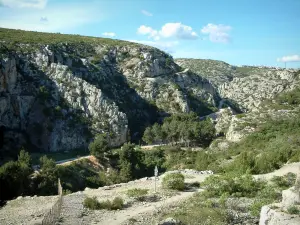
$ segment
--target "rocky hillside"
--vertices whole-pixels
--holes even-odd
[[[200,116],[205,116],[215,112],[219,109],[230,106],[234,114],[238,112],[254,111],[258,109],[263,100],[272,98],[278,93],[293,89],[299,85],[299,74],[293,71],[268,69],[235,67],[220,61],[208,60],[178,59],[174,61],[171,56],[155,48],[124,41],[75,35],[54,34],[5,29],[0,29],[0,151],[2,156],[18,150],[22,145],[33,151],[64,151],[86,147],[96,134],[105,132],[110,134],[110,146],[118,146],[130,139],[132,141],[140,139],[146,126],[155,122],[170,114],[194,111]]]
[[[208,115],[214,121],[217,133],[225,136],[216,140],[210,147],[223,149],[228,147],[229,142],[237,142],[249,134],[257,130],[258,125],[263,123],[268,119],[272,119],[276,120],[284,118],[290,118],[298,114],[300,109],[298,101],[294,102],[291,99],[296,99],[300,92],[300,70],[291,70],[269,68],[247,67],[238,67],[232,66],[224,62],[212,60],[190,59],[175,59],[176,63],[183,67],[188,67],[192,71],[200,76],[208,79],[216,90],[221,100],[219,103],[219,111]]]
[[[292,69],[288,70],[284,69],[249,67],[239,67],[233,66],[221,61],[196,59],[176,59],[175,62],[182,67],[187,67],[200,76],[208,79],[216,89],[221,99],[227,100],[229,104],[244,112],[254,110],[258,110],[262,101],[273,98],[278,94],[282,92],[291,90],[300,85],[300,72]]]
[[[0,147],[2,156],[24,145],[32,150],[45,151],[62,151],[85,147],[93,138],[95,134],[105,132],[110,133],[110,145],[115,146],[120,145],[130,138],[139,138],[146,126],[171,113],[195,111],[202,115],[206,115],[214,111],[219,100],[216,91],[208,80],[181,68],[174,62],[171,56],[155,48],[117,40],[69,35],[43,33],[4,29],[0,29],[0,141]]]

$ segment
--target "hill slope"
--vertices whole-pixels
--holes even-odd
[[[139,141],[146,126],[161,120],[170,114],[194,111],[200,116],[205,116],[215,112],[220,108],[230,106],[235,112],[257,110],[263,100],[272,98],[278,93],[294,89],[299,83],[299,74],[294,71],[254,68],[250,70],[240,69],[220,61],[206,60],[179,59],[174,62],[171,56],[155,48],[147,46],[124,41],[75,35],[55,34],[5,29],[0,28],[0,152],[2,157],[9,155],[15,156],[17,151],[23,146],[32,151],[64,151],[87,147],[96,134],[105,132],[110,134],[110,146],[118,146],[129,140],[134,141]]]
[[[42,151],[63,151],[86,147],[97,133],[107,132],[111,134],[110,144],[114,147],[126,142],[130,134],[133,140],[139,138],[146,126],[171,113],[186,112],[194,110],[203,115],[213,112],[217,97],[214,89],[207,80],[192,73],[183,71],[173,60],[171,56],[155,48],[123,41],[74,35],[53,34],[4,29],[0,29],[0,116],[1,138],[0,149],[10,152],[14,149],[18,150],[21,145],[27,145],[28,149]]]

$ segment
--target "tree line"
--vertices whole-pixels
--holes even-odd
[[[179,144],[183,144],[188,147],[191,145],[196,146],[200,146],[204,147],[208,145],[212,141],[215,136],[215,129],[213,125],[210,120],[201,121],[195,112],[186,114],[176,114],[169,117],[165,118],[162,125],[156,123],[152,126],[146,128],[142,140],[148,144],[159,143],[172,144],[170,145]]]

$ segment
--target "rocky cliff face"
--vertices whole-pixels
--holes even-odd
[[[13,149],[18,149],[23,145],[39,151],[63,151],[86,147],[96,134],[105,132],[110,134],[110,144],[115,147],[129,140],[136,140],[140,138],[146,126],[160,120],[167,115],[175,113],[194,111],[201,117],[217,112],[221,108],[230,107],[228,113],[225,109],[211,116],[218,118],[216,127],[219,133],[223,132],[229,141],[237,141],[242,137],[235,127],[236,123],[235,114],[240,111],[249,112],[257,112],[261,108],[260,104],[266,99],[271,99],[278,93],[293,89],[299,85],[300,75],[292,71],[253,68],[249,69],[235,67],[223,62],[210,60],[179,59],[174,62],[171,56],[155,48],[123,41],[70,35],[51,34],[0,29],[0,145],[1,151]]]
[[[276,104],[271,100],[280,93],[288,92],[300,87],[300,75],[299,71],[291,70],[268,68],[246,67],[236,67],[220,61],[211,60],[189,59],[175,59],[176,63],[183,67],[187,67],[196,74],[209,80],[209,81],[215,89],[220,100],[218,104],[219,111],[208,115],[214,121],[217,133],[224,134],[225,138],[216,140],[211,147],[214,148],[224,149],[228,146],[228,142],[237,142],[247,135],[255,131],[257,126],[270,118],[277,119],[291,117],[299,113],[299,106],[290,107]]]
[[[300,86],[300,74],[294,70],[290,70],[270,68],[246,67],[238,67],[230,65],[221,61],[212,60],[190,59],[176,59],[175,62],[182,67],[187,67],[200,76],[208,79],[216,89],[221,99],[227,100],[233,106],[235,106],[243,112],[255,111],[259,110],[261,104],[264,100],[273,98],[279,93],[292,90]]]
[[[110,144],[115,147],[127,141],[131,134],[133,139],[142,135],[143,129],[148,125],[171,113],[187,112],[194,110],[203,115],[213,112],[218,97],[216,91],[208,80],[178,66],[169,55],[154,48],[127,42],[67,35],[51,34],[0,29],[1,34],[0,43],[0,134],[1,138],[0,149],[4,150],[17,149],[24,145],[40,151],[63,151],[86,147],[97,133],[110,133]]]

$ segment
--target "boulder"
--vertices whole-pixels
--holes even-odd
[[[296,190],[295,187],[292,187],[286,190],[282,191],[282,205],[285,209],[292,205],[296,204],[300,204],[300,194],[299,190]]]
[[[184,224],[180,221],[170,217],[158,223],[158,225],[180,225]]]
[[[271,206],[272,205],[267,205],[262,207],[260,215],[259,225],[299,225],[300,223],[300,216],[297,216],[289,214],[285,212],[282,212],[280,208],[276,209]]]

